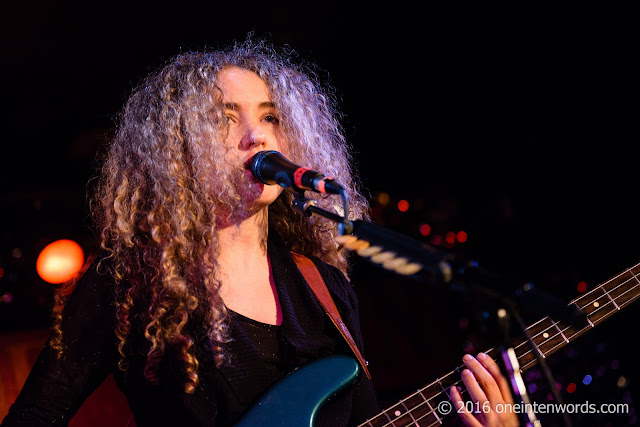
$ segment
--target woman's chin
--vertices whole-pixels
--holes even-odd
[[[252,199],[252,206],[259,208],[267,207],[273,203],[277,199],[280,194],[279,187],[271,186],[266,186],[262,192],[261,191],[253,201]]]

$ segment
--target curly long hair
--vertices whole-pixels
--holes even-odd
[[[180,54],[144,80],[133,92],[120,115],[117,131],[103,162],[92,206],[95,224],[100,233],[102,247],[107,253],[108,265],[117,285],[117,335],[121,370],[127,367],[127,345],[134,313],[142,313],[146,323],[144,335],[151,345],[146,358],[145,377],[156,382],[158,365],[168,347],[176,349],[183,363],[186,393],[193,392],[198,385],[198,360],[195,354],[193,328],[197,328],[213,343],[216,365],[223,363],[227,313],[219,293],[220,284],[216,278],[218,246],[217,225],[247,210],[241,190],[244,172],[226,161],[230,151],[223,142],[227,131],[218,79],[221,70],[233,66],[254,72],[265,82],[278,112],[286,146],[283,150],[291,161],[322,171],[338,180],[346,190],[350,201],[350,219],[367,218],[368,204],[352,168],[354,160],[342,129],[334,90],[322,84],[311,66],[296,61],[293,52],[280,51],[264,42],[248,40],[224,50]],[[336,223],[317,216],[307,217],[291,207],[292,193],[285,191],[269,208],[269,222],[292,251],[316,257],[347,272],[347,260],[335,241]],[[338,196],[321,195],[318,205],[329,210],[342,206]],[[192,325],[196,312],[199,324]]]

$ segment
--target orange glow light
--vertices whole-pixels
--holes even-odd
[[[71,279],[76,274],[81,270],[84,263],[84,253],[79,244],[74,241],[67,239],[62,239],[53,242],[46,246],[39,254],[36,263],[36,269],[40,277],[45,281],[52,284],[59,284]]]
[[[377,196],[378,203],[380,203],[380,205],[385,206],[389,204],[390,198],[389,194],[388,194],[384,192],[380,192]]]

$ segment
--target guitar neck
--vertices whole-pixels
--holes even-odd
[[[514,347],[522,371],[535,365],[539,357],[547,357],[630,304],[640,296],[640,263],[618,274],[590,291],[571,301],[568,305],[574,305],[586,314],[587,326],[581,328],[555,321],[548,316],[527,327],[527,331],[533,342],[533,346],[526,340]],[[446,416],[437,410],[444,401],[449,401],[448,392],[451,386],[463,386],[459,375],[466,366],[462,365],[409,396],[359,426],[362,427],[397,426],[418,425],[422,427],[442,424]],[[491,349],[485,352],[495,359],[497,358],[497,349]]]

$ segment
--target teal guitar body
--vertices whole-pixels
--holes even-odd
[[[279,382],[269,391],[246,413],[236,427],[277,426],[312,426],[319,409],[328,399],[344,388],[354,383],[357,378],[360,368],[355,360],[346,356],[332,356],[304,366],[294,371]]]

